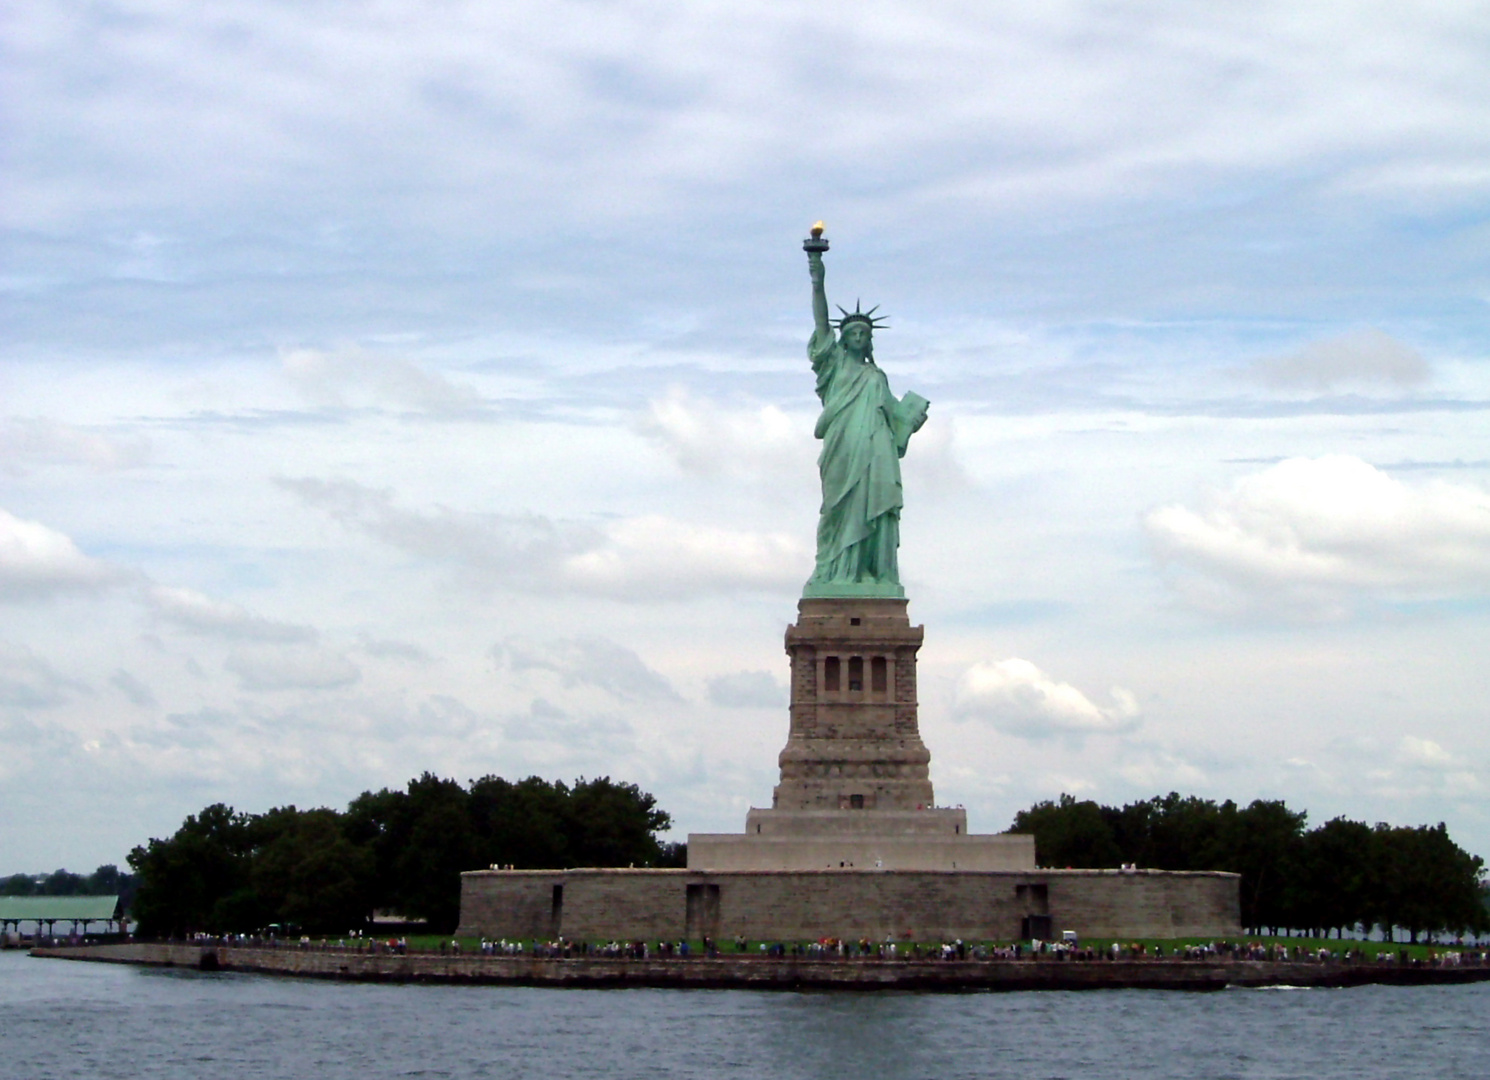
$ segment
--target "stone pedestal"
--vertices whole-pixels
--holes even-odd
[[[920,737],[917,713],[916,658],[924,636],[924,628],[910,626],[905,599],[804,599],[799,602],[799,619],[786,633],[786,649],[791,661],[790,725],[787,742],[779,757],[780,781],[773,793],[773,810],[926,810],[935,803],[929,775],[930,754]]]
[[[689,868],[760,871],[838,869],[1015,871],[1035,868],[1032,836],[968,836],[964,810],[935,807],[929,772],[930,755],[918,732],[916,664],[924,629],[909,624],[906,599],[804,597],[799,603],[799,620],[787,630],[785,645],[791,661],[790,723],[771,809],[750,809],[744,834],[694,834],[689,837]]]

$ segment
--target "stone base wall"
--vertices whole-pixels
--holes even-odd
[[[823,839],[834,837],[868,837],[897,836],[910,838],[933,837],[953,838],[969,834],[966,811],[960,808],[940,808],[906,811],[884,810],[811,811],[752,808],[746,815],[745,835],[775,838]]]
[[[746,834],[688,834],[688,868],[714,871],[859,869],[928,871],[935,870],[1026,871],[1036,868],[1034,837],[1018,835],[896,836],[839,836],[799,837]]]
[[[476,871],[462,874],[461,935],[508,939],[663,940],[746,937],[751,940],[807,941],[825,937],[909,940],[1017,940],[1034,926],[1050,937],[1072,929],[1084,940],[1190,937],[1235,937],[1239,935],[1239,877],[1217,872],[1054,870],[1023,872],[830,870],[808,871],[737,871],[584,869],[563,871]]]

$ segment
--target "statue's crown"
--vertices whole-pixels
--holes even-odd
[[[878,305],[865,312],[860,310],[860,301],[856,299],[856,305],[854,313],[849,313],[841,306],[837,306],[843,317],[832,322],[841,332],[844,327],[857,322],[864,323],[873,329],[888,328],[888,325],[882,321],[889,316],[880,316],[876,317],[875,313],[878,309]]]

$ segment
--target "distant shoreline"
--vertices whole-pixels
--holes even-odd
[[[590,988],[663,988],[801,990],[906,990],[956,992],[1050,990],[1147,989],[1213,991],[1233,987],[1346,987],[1372,984],[1435,985],[1490,981],[1490,963],[1473,962],[1408,965],[1375,962],[1202,959],[1037,960],[819,959],[800,957],[729,956],[640,960],[602,957],[564,959],[429,953],[394,954],[290,947],[275,948],[155,943],[44,947],[31,950],[32,957],[351,981]]]

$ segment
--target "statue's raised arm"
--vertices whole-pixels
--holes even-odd
[[[807,347],[822,408],[814,434],[824,442],[819,458],[822,492],[815,571],[803,591],[807,597],[904,597],[898,574],[899,515],[903,502],[899,460],[904,454],[911,436],[926,420],[928,402],[912,392],[897,400],[890,391],[887,378],[873,360],[873,331],[884,325],[873,309],[849,313],[841,307],[836,337],[825,294],[823,254],[829,249],[819,221],[804,242],[812,284],[814,331]]]
[[[825,267],[822,254],[828,250],[828,241],[823,238],[824,225],[820,220],[812,227],[810,239],[804,242],[804,248],[808,254],[810,276],[812,284],[812,305],[816,334],[830,338],[832,333],[830,324],[828,304],[825,293]]]

